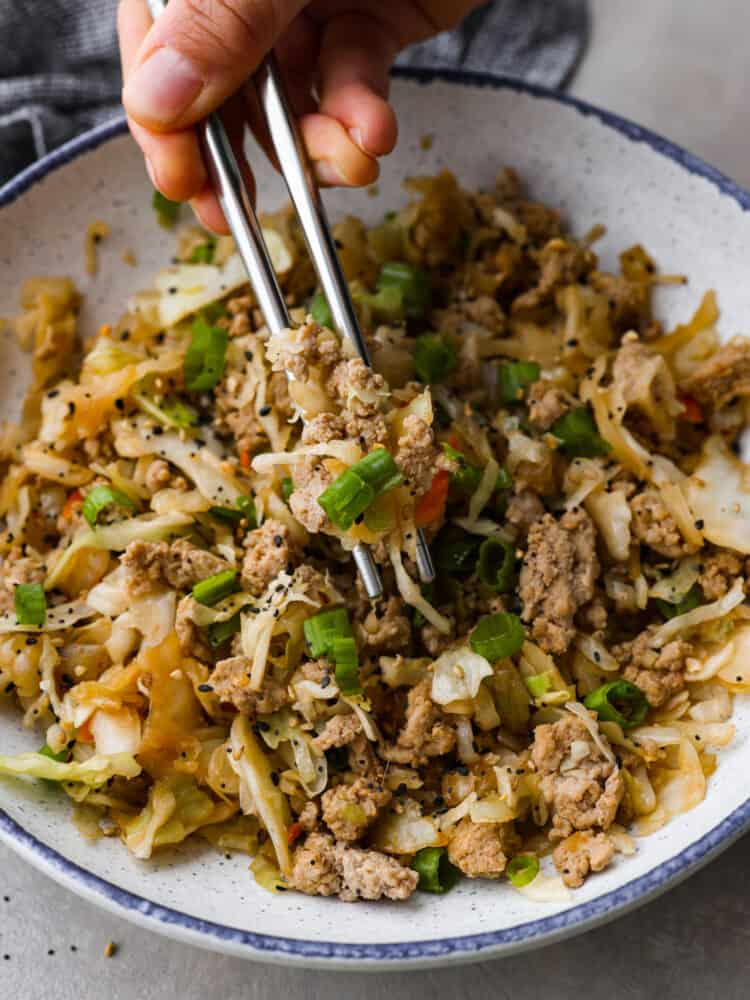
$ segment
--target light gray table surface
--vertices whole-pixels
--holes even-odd
[[[646,907],[582,937],[509,960],[433,972],[373,975],[294,971],[214,955],[150,934],[90,906],[28,867],[5,848],[0,848],[0,1000],[117,1000],[275,998],[290,1000],[318,997],[407,1000],[489,996],[519,1000],[538,998],[608,1000],[657,997],[661,1000],[703,1000],[716,994],[724,1000],[739,1000],[750,995],[750,838],[746,838],[690,880]],[[746,0],[593,0],[594,25],[590,47],[572,86],[573,93],[646,124],[693,150],[745,185],[750,186],[750,78],[746,40],[750,11]],[[103,957],[108,940],[119,946],[113,958]]]

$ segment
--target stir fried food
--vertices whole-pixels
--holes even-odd
[[[0,772],[56,782],[73,801],[76,821],[87,836],[118,836],[138,859],[197,834],[223,850],[247,851],[262,886],[354,900],[447,891],[459,878],[501,879],[537,899],[557,898],[650,833],[703,800],[719,749],[732,742],[732,697],[750,688],[750,622],[745,598],[750,538],[748,471],[737,456],[750,393],[750,341],[737,338],[719,347],[715,296],[708,292],[691,321],[666,331],[651,313],[654,285],[673,283],[639,245],[623,252],[616,272],[602,271],[592,246],[599,232],[574,240],[552,208],[529,201],[508,169],[488,192],[466,193],[450,173],[409,182],[413,202],[372,229],[349,217],[335,228],[341,257],[375,365],[368,370],[335,332],[293,220],[284,212],[265,219],[265,231],[296,325],[279,337],[267,335],[231,241],[191,228],[179,232],[176,262],[89,342],[78,337],[78,293],[67,279],[38,279],[25,286],[17,331],[32,351],[33,379],[21,422],[4,428],[0,592],[0,695],[16,700],[27,724],[44,731],[42,751],[0,758]],[[386,597],[371,605],[357,578],[350,550],[368,542],[386,583]],[[425,530],[439,574],[433,586],[419,586],[414,562],[416,528]]]

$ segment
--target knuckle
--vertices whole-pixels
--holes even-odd
[[[175,45],[200,64],[218,64],[223,68],[233,63],[245,67],[249,60],[258,60],[271,46],[274,37],[275,25],[273,17],[274,3],[249,2],[245,0],[182,0],[182,16],[173,24]]]

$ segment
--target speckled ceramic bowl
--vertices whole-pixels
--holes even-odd
[[[465,881],[447,899],[417,894],[408,904],[348,904],[293,894],[270,896],[256,886],[242,857],[228,859],[198,844],[146,863],[135,861],[118,842],[86,843],[70,823],[68,801],[40,784],[0,781],[0,837],[24,858],[81,895],[147,927],[199,945],[252,958],[312,966],[383,969],[478,960],[536,947],[595,925],[662,892],[726,847],[750,825],[750,705],[736,700],[737,740],[722,756],[705,802],[638,846],[638,853],[592,878],[565,904],[535,904],[503,885]],[[581,234],[597,221],[608,225],[609,235],[597,248],[609,266],[620,248],[644,242],[665,269],[690,275],[688,288],[662,290],[658,306],[668,323],[689,316],[707,286],[718,289],[725,336],[743,331],[750,322],[750,284],[747,278],[747,249],[750,244],[750,196],[690,155],[638,127],[584,105],[502,80],[471,76],[408,76],[393,84],[403,137],[396,154],[386,162],[377,197],[338,191],[327,198],[333,215],[348,211],[374,219],[402,200],[401,178],[450,166],[468,188],[489,185],[502,163],[517,166],[535,195],[562,209]],[[15,313],[19,286],[26,275],[71,274],[85,294],[84,322],[90,326],[116,318],[128,295],[143,286],[170,255],[171,236],[155,226],[145,171],[121,121],[95,131],[53,153],[0,191],[0,313]],[[1,380],[3,407],[13,412],[22,392],[27,361],[6,334]],[[100,250],[100,274],[94,282],[84,274],[83,232],[92,219],[106,219],[113,231]],[[15,714],[0,711],[0,747],[9,753],[34,747],[39,741],[19,727]],[[284,199],[280,180],[256,156],[260,205],[272,207]],[[136,268],[120,262],[127,247],[137,254]],[[426,131],[435,136],[429,151],[418,141]]]

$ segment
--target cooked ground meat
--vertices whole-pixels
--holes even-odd
[[[408,646],[411,636],[411,625],[404,612],[405,608],[401,599],[392,595],[381,605],[370,610],[359,627],[358,632],[367,646],[375,653],[403,652]]]
[[[655,551],[669,558],[675,558],[695,550],[684,540],[674,519],[667,509],[658,493],[653,490],[647,490],[633,497],[629,503],[632,515],[631,529],[635,538],[647,545]]]
[[[346,435],[346,426],[344,418],[332,413],[323,413],[314,417],[304,426],[301,437],[302,444],[328,443],[333,440],[343,439]]]
[[[164,488],[169,484],[173,477],[167,462],[161,459],[156,459],[150,463],[146,474],[145,483],[147,488],[153,492],[156,492]]]
[[[260,691],[251,690],[249,686],[252,663],[247,657],[240,655],[218,661],[208,681],[220,701],[232,705],[240,712],[250,716],[268,714],[278,710],[289,702],[287,686],[275,682],[268,671]]]
[[[427,652],[432,656],[436,658],[444,652],[455,643],[455,621],[451,618],[448,619],[452,627],[447,634],[441,631],[435,626],[429,623],[422,626],[419,633],[421,642]]]
[[[549,835],[551,840],[560,840],[569,836],[574,830],[607,829],[613,822],[624,791],[624,783],[618,765],[605,757],[593,741],[588,729],[582,720],[571,714],[558,722],[536,726],[531,753],[532,762],[540,776],[540,789],[551,811],[552,825]],[[603,745],[609,745],[602,734]]]
[[[317,750],[323,752],[332,748],[337,748],[349,745],[362,731],[361,723],[356,713],[337,715],[328,720],[323,731],[313,740],[313,744]]]
[[[589,873],[602,871],[610,862],[614,854],[614,846],[605,833],[593,833],[589,831],[579,831],[564,839],[553,851],[553,860],[566,885],[572,888],[580,887]]]
[[[374,850],[364,850],[337,843],[329,834],[312,833],[294,853],[292,873],[289,880],[291,886],[306,894],[328,896],[337,895],[344,901],[354,901],[358,899],[376,900],[382,898],[407,899],[417,887],[418,875],[414,870],[406,867],[393,858]]]
[[[203,631],[196,626],[193,617],[197,603],[191,595],[186,595],[177,604],[175,620],[175,631],[177,635],[181,650],[184,654],[210,663],[213,658],[211,649],[205,640]]]
[[[337,401],[355,417],[367,417],[378,413],[381,400],[385,398],[386,391],[384,379],[370,368],[368,368],[360,358],[341,360],[335,367],[327,383],[327,390],[330,396]]]
[[[617,332],[624,333],[630,330],[641,330],[647,321],[650,304],[650,285],[642,281],[630,281],[625,276],[604,273],[596,270],[589,273],[588,282],[591,287],[602,292],[607,296],[610,312],[610,319]]]
[[[557,419],[565,414],[571,407],[572,403],[569,396],[561,389],[543,380],[538,380],[529,387],[526,398],[529,409],[529,421],[532,426],[542,431],[548,430]]]
[[[318,504],[317,499],[331,483],[334,477],[315,457],[304,457],[295,464],[293,475],[294,490],[289,499],[289,506],[295,518],[309,531],[313,533],[322,531],[328,523],[328,518],[322,507]]]
[[[122,563],[127,567],[128,585],[131,594],[138,595],[146,593],[165,584],[177,590],[189,590],[198,582],[229,568],[229,564],[223,559],[197,547],[184,539],[179,539],[171,543],[163,542],[154,543],[137,541],[130,543],[122,558]]]
[[[702,405],[711,410],[717,410],[721,408],[733,398],[750,394],[750,340],[743,336],[736,336],[699,365],[683,386],[684,390],[693,396]]]
[[[415,414],[408,414],[403,423],[403,433],[398,439],[398,445],[395,457],[396,463],[403,474],[407,485],[419,494],[423,493],[429,488],[436,470],[440,467],[439,460],[442,453],[435,443],[433,432],[428,424]]]
[[[685,687],[684,672],[687,658],[693,655],[692,645],[683,639],[675,639],[660,648],[653,644],[653,636],[660,626],[652,625],[642,632],[633,640],[614,646],[612,652],[619,663],[624,677],[642,689],[651,707],[658,707]]]
[[[415,767],[426,762],[428,758],[448,753],[455,745],[455,731],[442,719],[440,710],[430,699],[431,679],[428,677],[410,689],[407,698],[406,721],[394,745],[381,747],[380,754],[384,760]]]
[[[733,552],[722,551],[708,556],[700,555],[700,575],[697,581],[707,602],[714,601],[724,596],[731,588],[738,576],[744,575],[744,564],[741,558]]]
[[[513,302],[512,311],[515,313],[536,308],[546,303],[551,297],[556,289],[564,285],[573,284],[594,267],[596,258],[590,250],[559,238],[552,238],[538,253],[539,278],[536,287],[517,297]]]
[[[393,796],[390,790],[375,782],[363,777],[358,777],[350,784],[341,784],[327,790],[322,794],[323,820],[337,839],[346,842],[358,841],[378,817],[380,811],[387,806]]]
[[[509,857],[519,849],[521,841],[511,823],[496,824],[492,823],[475,824],[468,816],[460,820],[456,827],[448,846],[448,856],[451,862],[470,878],[498,878],[504,871]]]
[[[595,581],[599,573],[599,564],[596,553],[596,534],[593,524],[587,513],[579,508],[565,513],[558,523],[552,515],[546,514],[531,527],[528,537],[528,545],[520,575],[519,591],[523,604],[523,620],[530,623],[533,639],[547,652],[561,653],[566,650],[575,633],[573,622],[576,611],[593,598]]]
[[[249,532],[245,537],[245,555],[242,566],[242,581],[253,594],[260,595],[275,578],[284,570],[294,565],[298,558],[298,552],[291,539],[288,526],[270,517],[263,522],[262,526]]]
[[[543,503],[536,494],[528,490],[516,492],[509,499],[505,514],[506,523],[511,527],[520,538],[525,538],[532,524],[544,516],[545,512]]]

